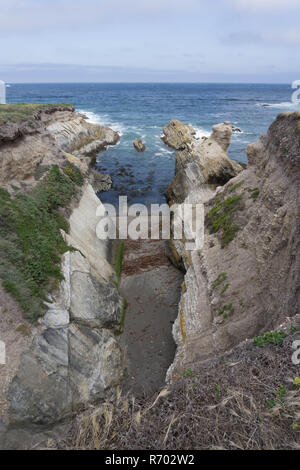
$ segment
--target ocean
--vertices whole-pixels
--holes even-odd
[[[164,193],[174,174],[175,162],[175,152],[161,141],[162,129],[172,118],[191,124],[197,131],[198,136],[208,136],[213,125],[224,120],[230,121],[243,132],[233,134],[229,154],[230,158],[247,163],[246,150],[248,144],[257,140],[259,136],[266,131],[279,112],[300,108],[291,103],[292,90],[290,85],[246,84],[111,84],[66,84],[51,84],[11,84],[7,89],[7,101],[13,103],[58,103],[62,102],[73,104],[79,112],[85,113],[89,121],[109,126],[120,133],[121,137],[119,144],[98,155],[97,168],[102,172],[111,174],[113,181],[113,188],[108,192],[100,194],[103,202],[117,203],[119,195],[127,195],[129,203],[139,203],[148,204],[165,202]],[[147,149],[144,153],[138,153],[133,147],[132,141],[138,137],[145,142]]]

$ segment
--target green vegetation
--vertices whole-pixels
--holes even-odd
[[[115,261],[115,267],[116,279],[115,284],[118,285],[120,281],[122,272],[123,257],[124,249],[124,242],[121,242],[119,245],[116,256]]]
[[[34,320],[43,315],[46,310],[45,301],[49,302],[48,293],[63,279],[60,256],[67,251],[71,249],[64,240],[60,230],[68,231],[68,224],[59,211],[60,208],[67,206],[77,191],[76,185],[69,176],[61,172],[57,165],[53,165],[42,181],[38,183],[35,187],[26,193],[19,193],[13,200],[7,191],[0,189],[0,275],[4,288],[17,300],[29,319]]]
[[[121,310],[120,317],[119,329],[115,331],[115,334],[118,335],[122,334],[124,330],[125,319],[126,315],[126,311],[128,307],[128,303],[126,299],[127,298],[122,298],[122,306]]]
[[[231,302],[230,304],[226,305],[223,306],[219,313],[220,317],[222,314],[225,319],[233,315],[234,311],[234,308]]]
[[[288,392],[287,388],[283,385],[281,385],[276,391],[276,399],[272,400],[266,400],[266,407],[270,409],[274,408],[277,405],[283,405],[283,403],[282,399],[286,396]]]
[[[183,378],[194,377],[195,374],[194,373],[192,369],[190,368],[188,368],[184,370],[183,374]]]
[[[6,122],[9,121],[17,123],[28,121],[27,124],[34,128],[34,123],[30,120],[35,113],[45,108],[60,106],[71,106],[65,103],[57,104],[30,104],[20,103],[18,104],[0,104],[0,121]]]
[[[79,186],[82,186],[84,181],[84,178],[82,174],[78,168],[76,166],[69,162],[66,162],[63,168],[64,173],[69,177],[72,182]]]
[[[251,199],[256,200],[258,197],[260,193],[260,192],[258,188],[253,188],[255,189],[251,189],[250,192],[251,193],[250,196]]]
[[[239,227],[232,219],[233,214],[237,211],[241,209],[241,204],[242,196],[236,195],[228,198],[223,201],[217,201],[214,207],[210,210],[208,214],[208,218],[210,223],[210,232],[215,233],[220,231],[222,233],[221,240],[222,249],[231,242],[235,237],[239,229]]]
[[[230,283],[226,283],[222,290],[221,291],[221,295],[225,293],[229,287],[230,285]]]
[[[44,175],[48,170],[49,172],[50,167],[46,165],[38,165],[35,170],[34,175],[35,180],[40,180]]]
[[[236,184],[231,187],[230,186],[229,193],[232,193],[233,192],[244,184],[244,180],[240,181],[240,182]]]
[[[32,334],[31,330],[29,326],[24,324],[19,325],[16,329],[16,331],[20,333],[24,336],[30,336]]]
[[[214,290],[221,285],[221,283],[225,281],[227,278],[227,273],[223,272],[222,272],[213,283],[212,285],[212,289]]]
[[[266,400],[266,407],[269,409],[271,409],[275,407],[276,405],[276,401],[274,400]]]
[[[281,385],[279,389],[277,391],[277,397],[280,401],[287,393],[287,388],[283,385]]]
[[[294,382],[293,380],[293,384],[297,390],[300,389],[300,379],[299,377],[295,377]]]
[[[284,339],[287,335],[286,333],[280,330],[277,331],[265,333],[263,336],[259,336],[254,338],[254,343],[255,345],[260,347],[264,347],[266,343],[278,345],[282,344],[282,343]]]

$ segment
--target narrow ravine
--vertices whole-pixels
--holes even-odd
[[[126,240],[124,247],[124,253],[122,275],[120,286],[120,292],[126,298],[128,305],[125,318],[124,329],[121,340],[126,353],[127,363],[127,377],[124,384],[124,390],[130,390],[136,395],[153,393],[164,385],[167,370],[174,359],[175,351],[175,345],[172,335],[172,325],[177,315],[181,289],[180,289],[184,274],[174,267],[166,256],[166,241],[158,240]]]

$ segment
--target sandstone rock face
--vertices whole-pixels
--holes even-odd
[[[13,142],[22,137],[27,135],[31,135],[36,134],[36,132],[43,129],[44,123],[63,115],[74,113],[75,109],[73,106],[69,106],[51,105],[51,106],[40,109],[33,111],[32,115],[27,119],[25,118],[19,122],[13,122],[9,120],[4,121],[0,118],[0,145],[1,145],[7,142]]]
[[[64,279],[48,305],[49,309],[41,321],[42,329],[34,336],[31,348],[22,354],[18,371],[10,385],[8,395],[11,404],[8,415],[9,429],[16,427],[30,429],[35,425],[49,426],[59,422],[76,410],[78,406],[107,397],[120,382],[123,372],[123,354],[113,331],[119,327],[122,304],[122,300],[112,281],[112,269],[106,258],[108,249],[104,242],[97,239],[96,232],[97,217],[96,210],[101,203],[90,186],[86,185],[79,206],[73,210],[70,220],[70,235],[65,235],[69,244],[80,251],[68,252],[63,255],[62,268]]]
[[[37,135],[25,136],[13,143],[6,143],[0,146],[0,182],[1,186],[13,183],[17,184],[18,181],[29,182],[34,181],[34,177],[35,169],[40,165],[44,165],[59,164],[63,162],[65,158],[63,154],[53,143],[47,136],[36,134]]]
[[[229,146],[232,133],[232,126],[224,123],[214,126],[212,134],[209,138],[195,139],[196,132],[189,126],[178,121],[172,121],[169,125],[164,128],[164,132],[165,136],[163,140],[170,145],[177,149],[181,149],[176,155],[176,164],[175,177],[169,186],[166,193],[167,199],[172,202],[181,203],[188,197],[191,199],[192,193],[200,191],[204,193],[209,197],[212,193],[212,185],[220,184],[224,184],[230,179],[237,175],[242,169],[238,163],[233,163],[228,157],[227,151]],[[207,198],[203,195],[204,200]]]
[[[146,146],[145,145],[142,141],[141,139],[136,139],[133,141],[133,145],[138,152],[144,152],[146,150]]]
[[[14,356],[12,372],[0,374],[0,402],[5,405],[1,411],[0,432],[0,448],[19,448],[31,446],[33,435],[38,439],[41,432],[46,432],[73,414],[79,407],[111,396],[123,377],[123,353],[115,333],[119,326],[123,302],[113,282],[114,271],[109,261],[111,257],[110,242],[98,239],[96,231],[99,220],[98,210],[102,205],[89,181],[100,190],[111,187],[111,178],[107,175],[99,175],[89,171],[90,160],[86,155],[117,142],[119,135],[110,129],[87,123],[84,117],[75,113],[73,108],[45,109],[37,115],[38,124],[31,133],[19,125],[19,132],[12,126],[11,131],[0,129],[0,186],[9,188],[12,182],[30,186],[36,184],[35,172],[41,165],[62,164],[67,160],[79,167],[85,177],[85,183],[80,192],[80,198],[65,209],[69,220],[69,234],[64,234],[66,242],[75,249],[62,255],[62,270],[64,277],[56,291],[52,293],[46,314],[35,327],[20,325],[30,331],[29,337],[22,341],[18,340],[18,351]],[[7,325],[6,338],[14,338]],[[8,353],[12,355],[12,345],[8,344]],[[15,325],[10,325],[11,329],[15,330]]]
[[[66,237],[69,244],[78,249],[84,256],[91,267],[93,274],[97,277],[100,272],[101,277],[108,281],[113,275],[113,270],[108,260],[110,257],[110,240],[100,240],[97,235],[96,231],[99,220],[98,209],[102,207],[102,203],[96,195],[91,185],[87,184],[84,188],[79,204],[73,211],[69,219],[70,228],[69,233]]]
[[[300,222],[299,212],[300,196],[300,113],[286,113],[278,116],[266,135],[256,143],[249,146],[247,150],[249,164],[248,168],[215,192],[205,203],[206,223],[203,249],[188,252],[185,242],[173,240],[173,249],[184,264],[186,272],[179,309],[178,317],[172,329],[177,346],[176,358],[168,373],[168,380],[172,381],[185,368],[209,358],[215,357],[246,339],[278,327],[285,318],[299,313],[300,297],[300,246],[299,242]],[[203,202],[203,193],[197,189],[193,194],[194,201]],[[228,145],[222,136],[223,148]],[[222,220],[226,222],[222,227]]]
[[[185,144],[190,143],[195,139],[196,131],[189,125],[181,122],[177,120],[172,120],[168,125],[164,127],[162,140],[168,145],[176,150],[180,150],[183,147],[185,147]]]
[[[221,147],[226,153],[228,149],[230,144],[232,133],[232,126],[224,123],[221,123],[214,126],[213,127],[213,131],[211,137],[214,141],[218,143],[220,147]]]
[[[9,186],[20,181],[28,183],[34,183],[34,176],[36,168],[40,165],[60,164],[67,159],[78,167],[83,173],[87,173],[91,162],[87,157],[92,156],[99,151],[104,149],[109,145],[117,144],[120,134],[107,127],[87,122],[82,115],[75,113],[72,107],[53,107],[41,110],[34,118],[35,127],[31,127],[24,123],[8,123],[0,126],[0,184]]]
[[[117,143],[119,139],[118,133],[107,127],[89,123],[79,114],[74,115],[69,115],[61,116],[61,120],[57,119],[46,127],[46,129],[55,140],[57,146],[63,150],[78,155],[87,155],[99,151],[109,145],[113,145]]]

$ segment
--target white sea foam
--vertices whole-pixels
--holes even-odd
[[[264,107],[279,108],[284,108],[299,109],[300,105],[292,102],[282,102],[280,103],[257,103],[256,106]]]
[[[174,151],[175,150],[170,150],[169,148],[159,145],[157,150],[159,150],[154,154],[158,156],[169,155],[173,155]]]
[[[122,136],[127,129],[122,123],[114,122],[110,120],[108,115],[103,115],[97,114],[91,111],[86,111],[82,109],[81,109],[77,112],[84,114],[86,117],[88,122],[95,124],[98,124],[109,127],[120,134]]]
[[[196,139],[200,139],[204,137],[210,137],[211,134],[212,133],[202,128],[197,127],[193,126],[192,126],[195,130],[196,132],[195,137]]]

